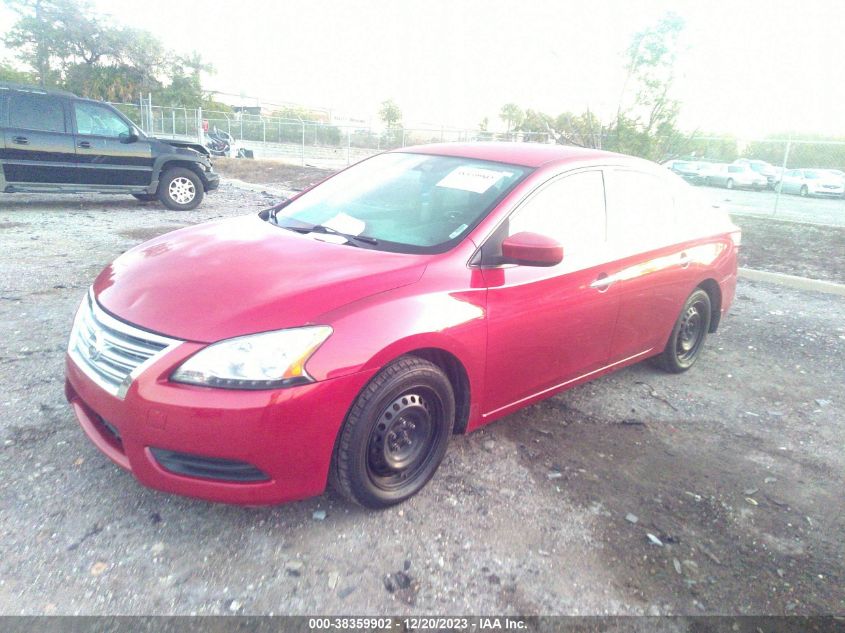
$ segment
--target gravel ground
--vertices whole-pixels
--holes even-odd
[[[196,211],[182,214],[129,199],[86,196],[5,196],[0,207],[0,248],[2,263],[0,366],[0,614],[452,613],[613,614],[793,614],[845,613],[844,503],[845,337],[841,298],[740,281],[736,305],[692,372],[669,377],[643,363],[520,411],[470,436],[454,438],[440,471],[424,492],[402,506],[378,513],[351,507],[332,494],[299,503],[255,509],[205,503],[145,490],[98,452],[82,434],[63,398],[63,352],[73,310],[102,265],[136,243],[189,223],[256,210],[270,204],[271,196],[224,185]],[[295,181],[273,173],[274,188],[293,188]]]

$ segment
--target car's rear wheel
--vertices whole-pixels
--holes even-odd
[[[372,379],[356,400],[339,435],[330,472],[331,485],[348,499],[368,508],[382,508],[399,503],[419,492],[434,474],[443,458],[454,425],[455,409],[454,395],[448,378],[438,367],[423,359],[413,356],[404,356],[390,364]]]
[[[729,189],[734,189],[734,180],[729,178],[726,182],[726,188]]]
[[[807,197],[809,192],[807,186],[803,184],[800,190],[800,196],[805,197]]]
[[[680,373],[689,369],[699,357],[710,326],[712,308],[710,298],[707,292],[698,288],[688,297],[674,326],[668,341],[661,355],[657,357],[657,364],[665,370],[672,373]]]
[[[132,194],[133,197],[142,202],[148,202],[157,201],[159,198],[157,194]]]
[[[198,175],[189,169],[180,167],[175,167],[167,170],[160,179],[158,191],[158,197],[164,205],[173,210],[190,210],[196,208],[202,200],[204,193],[203,185]]]

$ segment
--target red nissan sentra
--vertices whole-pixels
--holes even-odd
[[[496,143],[430,145],[381,154],[349,168],[291,200],[259,214],[203,224],[169,233],[127,251],[99,275],[76,315],[68,348],[66,394],[86,435],[111,459],[151,488],[210,500],[244,504],[269,504],[322,494],[329,480],[347,498],[371,508],[393,505],[418,492],[435,473],[453,433],[466,433],[557,392],[652,356],[669,372],[683,372],[698,360],[707,333],[715,331],[734,298],[740,233],[725,213],[700,202],[691,188],[672,173],[647,161],[605,152],[559,146]]]

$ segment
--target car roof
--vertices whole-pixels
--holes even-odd
[[[600,150],[562,145],[558,145],[523,142],[472,142],[470,143],[439,143],[415,146],[398,149],[393,151],[460,157],[532,167],[537,167],[550,163],[557,163],[609,159],[639,160],[628,156]]]
[[[0,90],[6,90],[53,96],[70,97],[77,97],[72,93],[61,90],[44,88],[39,86],[0,81]]]

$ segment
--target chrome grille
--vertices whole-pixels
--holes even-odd
[[[68,344],[68,353],[79,368],[104,389],[113,395],[123,398],[131,383],[144,367],[165,351],[182,342],[137,328],[112,317],[99,307],[90,290],[78,310]]]

